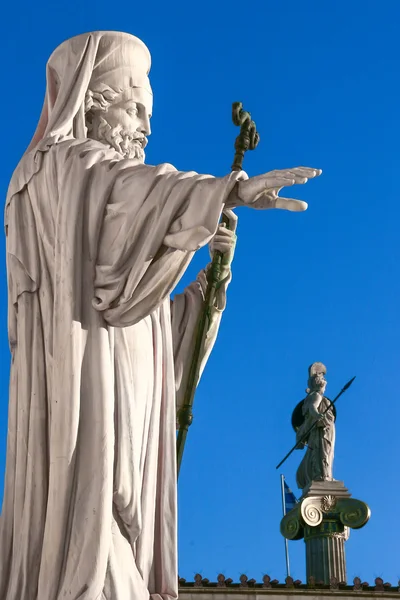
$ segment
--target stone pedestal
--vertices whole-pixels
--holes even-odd
[[[283,536],[290,540],[304,539],[306,546],[306,557],[307,581],[311,576],[318,582],[329,584],[332,576],[340,582],[346,582],[345,542],[349,536],[349,528],[357,529],[363,527],[370,518],[370,509],[364,502],[352,498],[349,492],[341,481],[328,481],[311,483],[304,491],[299,503],[282,519],[280,528]]]

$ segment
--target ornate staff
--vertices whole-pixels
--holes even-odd
[[[332,402],[331,401],[326,409],[322,412],[320,416],[311,426],[305,433],[302,437],[295,445],[285,456],[281,461],[276,467],[277,470],[296,449],[300,448],[303,443],[308,439],[311,432],[317,425],[318,423],[323,417],[333,406],[340,397],[352,384],[356,377],[353,377],[342,389]]]
[[[213,256],[212,264],[207,276],[207,287],[203,309],[196,328],[196,339],[183,404],[178,413],[178,419],[179,427],[177,439],[177,469],[179,473],[189,427],[193,419],[192,410],[196,388],[198,383],[201,361],[203,355],[207,333],[209,329],[213,307],[215,302],[216,292],[221,279],[222,253],[217,250]],[[240,127],[240,132],[235,141],[235,154],[232,171],[241,171],[244,155],[247,150],[255,149],[259,141],[259,135],[256,130],[256,126],[249,113],[243,110],[242,103],[238,102],[232,104],[232,118],[235,125]],[[223,213],[221,221],[228,227],[230,221]]]

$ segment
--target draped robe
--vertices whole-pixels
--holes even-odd
[[[335,417],[332,410],[328,410],[318,425],[314,427],[306,441],[307,445],[307,450],[298,468],[296,476],[297,484],[300,489],[304,489],[309,484],[313,481],[332,480],[332,471],[334,454],[335,434]],[[296,432],[296,441],[299,442],[316,421],[320,419],[322,414],[330,405],[330,401],[318,392],[314,391],[309,393],[303,404],[303,411],[304,419],[303,423]]]
[[[6,209],[8,283],[9,293],[9,336],[12,355],[5,489],[0,528],[0,600],[171,600],[177,597],[175,399],[181,396],[194,326],[201,306],[201,288],[195,283],[170,306],[170,295],[197,249],[209,242],[215,232],[223,205],[238,177],[237,173],[221,179],[176,171],[171,165],[147,166],[127,159],[100,143],[85,139],[67,139],[36,153],[33,173],[30,153],[23,158],[11,180]]]

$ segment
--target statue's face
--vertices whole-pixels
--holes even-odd
[[[141,139],[150,135],[151,131],[150,124],[150,120],[152,113],[152,95],[146,90],[142,88],[129,88],[122,93],[108,109],[106,115],[106,120],[112,128],[121,126],[123,130],[131,133]]]
[[[106,111],[94,111],[92,115],[90,137],[112,146],[125,157],[138,159],[144,162],[144,149],[147,144],[147,136],[151,134],[150,121],[152,110],[152,95],[143,88],[130,88],[118,95]]]
[[[316,391],[323,395],[325,392],[327,386],[327,382],[323,375],[321,374],[309,378],[308,383],[309,389],[312,391]]]

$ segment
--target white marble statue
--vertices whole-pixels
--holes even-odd
[[[142,41],[126,33],[96,32],[71,38],[56,49],[47,63],[47,90],[43,109],[34,138],[12,176],[6,203],[7,258],[9,305],[9,339],[12,356],[5,491],[0,526],[0,600],[171,600],[177,598],[176,483],[176,403],[181,401],[196,321],[202,305],[205,274],[171,302],[170,297],[196,251],[208,243],[227,254],[226,267],[204,360],[213,345],[230,277],[229,263],[235,236],[217,225],[222,211],[241,206],[305,211],[306,203],[277,196],[281,188],[313,178],[321,172],[315,169],[301,168],[273,172],[248,179],[243,171],[220,178],[175,170],[170,164],[144,165],[144,150],[150,130],[152,91],[149,83],[150,55]]]
[[[309,367],[308,394],[302,405],[303,421],[296,433],[296,439],[298,443],[303,440],[300,449],[307,445],[307,449],[297,471],[297,485],[301,490],[313,481],[333,481],[332,472],[334,454],[335,434],[335,415],[333,409],[327,410],[331,403],[324,395],[327,383],[325,378],[326,368],[322,363],[315,363]],[[315,422],[317,423],[305,440],[305,435]]]

